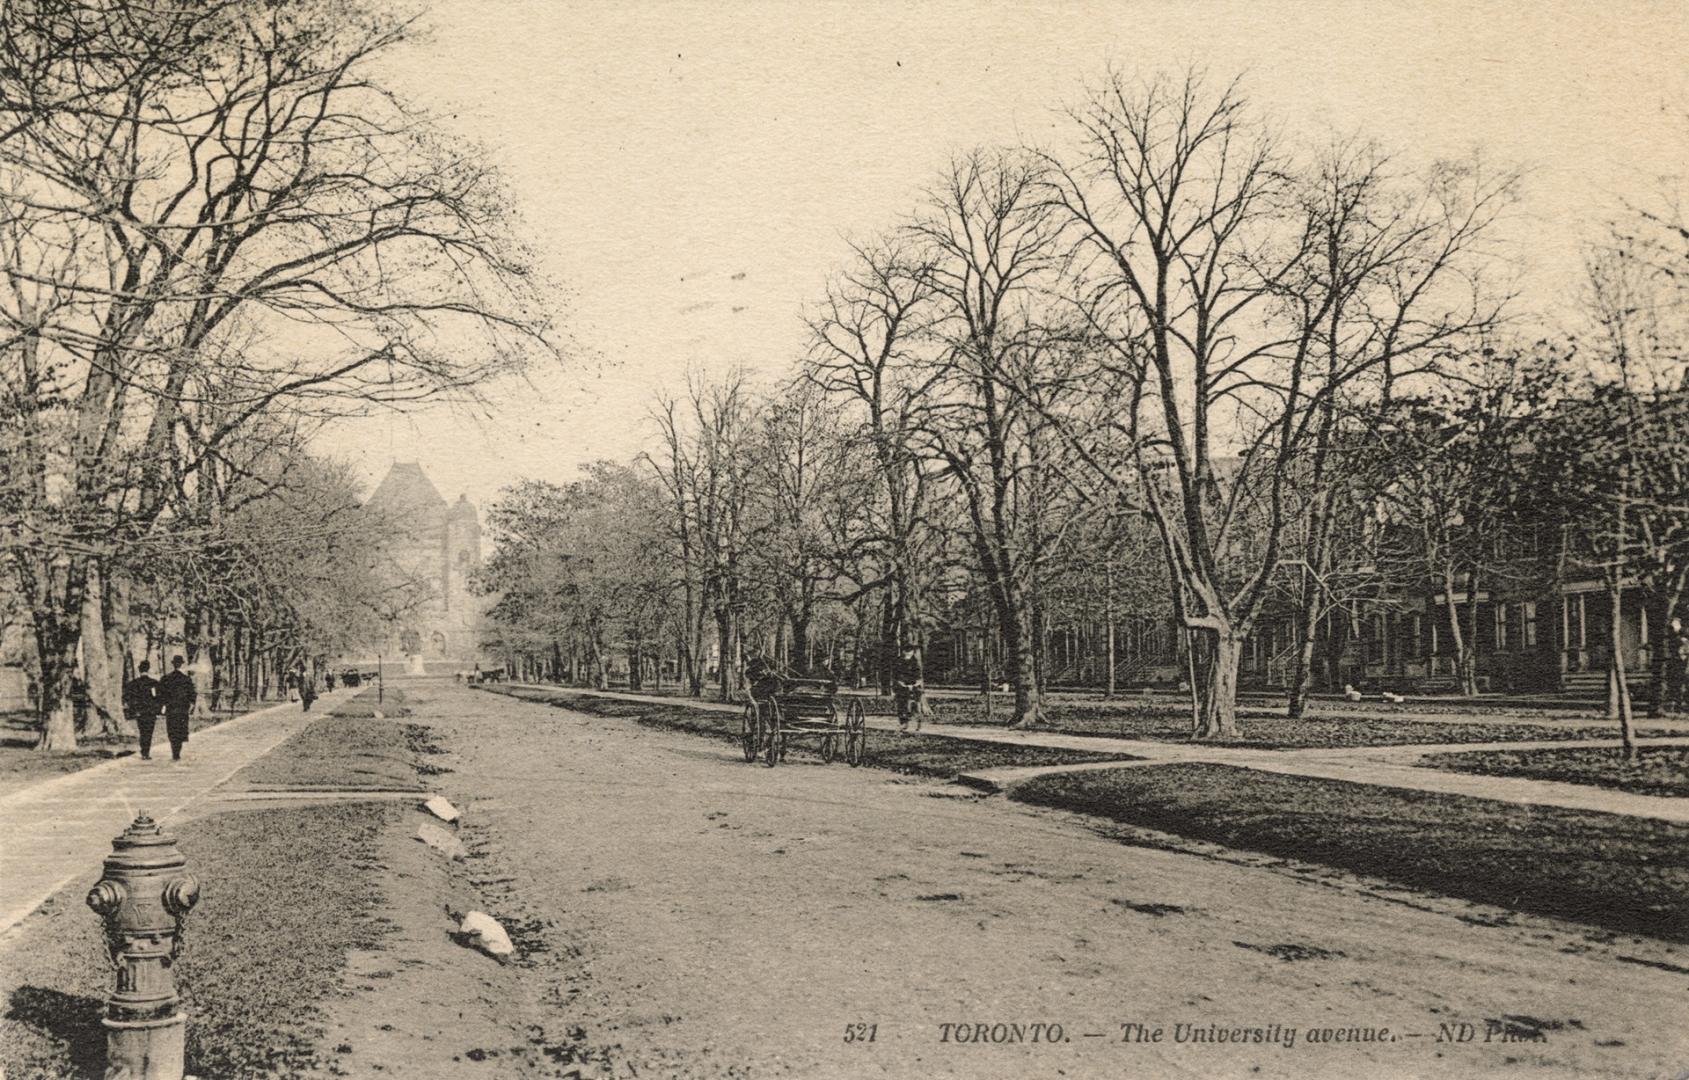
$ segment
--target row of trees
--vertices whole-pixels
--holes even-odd
[[[379,4],[240,0],[15,0],[0,8],[0,352],[5,391],[0,401],[0,591],[15,595],[31,630],[45,748],[75,745],[69,689],[80,672],[101,715],[117,716],[117,686],[142,597],[183,624],[188,653],[208,652],[219,681],[262,679],[257,661],[285,643],[321,649],[387,603],[372,581],[346,582],[324,553],[374,552],[346,512],[353,496],[344,475],[301,450],[320,425],[339,417],[471,392],[485,379],[551,353],[541,293],[513,231],[497,176],[382,85],[381,65],[413,35],[413,22]]]
[[[632,469],[604,466],[566,495],[531,485],[505,501],[490,588],[520,595],[527,579],[505,550],[569,569],[574,591],[546,594],[547,626],[503,604],[505,625],[556,647],[586,626],[600,679],[606,640],[669,641],[696,693],[710,636],[725,696],[746,640],[806,661],[817,653],[864,659],[939,625],[977,624],[1000,651],[983,669],[1013,686],[1017,724],[1040,722],[1051,625],[1169,615],[1182,631],[1196,737],[1233,735],[1240,653],[1265,618],[1289,618],[1293,713],[1302,709],[1320,635],[1338,613],[1439,587],[1463,687],[1473,693],[1474,596],[1520,566],[1510,540],[1547,531],[1566,540],[1551,549],[1607,568],[1615,590],[1641,579],[1654,606],[1676,611],[1685,565],[1684,427],[1678,401],[1684,238],[1680,225],[1639,214],[1591,255],[1590,295],[1574,334],[1527,331],[1512,304],[1499,224],[1517,197],[1518,178],[1474,159],[1409,168],[1362,138],[1292,145],[1255,111],[1238,87],[1192,75],[1141,82],[1114,72],[1069,112],[1071,140],[1062,149],[986,148],[957,157],[910,216],[858,245],[810,314],[811,348],[787,383],[758,394],[740,376],[691,382],[687,395],[658,403],[659,447]],[[572,536],[619,545],[639,539],[615,560],[582,557]],[[587,589],[577,577],[629,569],[638,587]],[[560,517],[539,530],[526,512],[542,491]],[[612,472],[630,497],[609,500],[597,489]],[[587,624],[573,613],[587,594],[595,601]]]

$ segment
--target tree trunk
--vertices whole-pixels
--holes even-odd
[[[1478,586],[1475,573],[1469,581],[1467,593],[1467,623],[1464,641],[1465,649],[1462,667],[1463,675],[1462,696],[1473,697],[1479,693],[1477,678],[1479,605],[1477,600]]]
[[[1676,615],[1676,597],[1669,594],[1660,599],[1657,605],[1658,643],[1651,648],[1651,660],[1649,676],[1649,718],[1665,717],[1667,665],[1671,663],[1675,642],[1670,623]]]
[[[37,748],[50,751],[71,751],[78,747],[74,707],[70,699],[70,681],[74,671],[74,636],[62,634],[54,641],[44,641],[38,631],[37,646],[41,672],[37,700],[42,730],[42,736]],[[56,623],[58,619],[52,618],[48,623]]]
[[[1632,703],[1623,654],[1623,625],[1622,594],[1617,572],[1612,572],[1609,577],[1608,589],[1609,603],[1609,718],[1619,721],[1624,759],[1628,762],[1635,761],[1638,755],[1634,732]]]
[[[790,616],[789,652],[795,661],[794,666],[800,667],[807,673],[810,666],[810,649],[809,618],[801,613],[795,613]]]
[[[1237,738],[1236,709],[1238,671],[1243,649],[1243,637],[1228,629],[1220,632],[1206,631],[1206,661],[1198,722],[1195,737],[1199,739]]]
[[[1319,618],[1318,595],[1315,585],[1309,584],[1303,593],[1296,627],[1297,637],[1294,666],[1291,673],[1287,714],[1288,718],[1297,719],[1303,717],[1306,709],[1313,666]]]
[[[731,701],[733,658],[732,652],[733,638],[732,613],[725,608],[718,608],[716,614],[718,638],[718,652],[719,700],[724,703]]]
[[[1108,567],[1105,589],[1105,610],[1106,632],[1105,638],[1106,658],[1106,675],[1105,698],[1113,698],[1117,691],[1116,642],[1115,616],[1112,597],[1112,569]]]
[[[125,725],[122,716],[120,674],[113,672],[107,653],[107,631],[101,569],[97,564],[90,563],[80,611],[80,637],[82,652],[83,674],[88,702],[82,737],[95,737],[124,734]]]
[[[1011,728],[1026,729],[1043,725],[1046,721],[1040,690],[1036,680],[1034,645],[1030,618],[1023,608],[1006,621],[1008,659],[1015,696],[1014,714],[1010,724]]]
[[[892,599],[888,591],[882,600],[880,612],[880,633],[877,663],[877,681],[881,696],[891,696],[896,659],[898,654],[897,627]]]
[[[1470,667],[1466,641],[1459,615],[1459,606],[1455,601],[1454,574],[1453,569],[1445,566],[1443,574],[1444,608],[1457,680],[1461,695],[1470,697],[1477,695],[1475,676]],[[1469,591],[1468,602],[1473,602]]]
[[[135,674],[131,657],[132,623],[131,605],[132,583],[123,574],[113,574],[108,581],[105,615],[106,632],[105,637],[108,663],[112,665],[117,694],[114,713],[119,719],[118,732],[126,736],[135,733],[133,724],[122,713],[122,686]]]

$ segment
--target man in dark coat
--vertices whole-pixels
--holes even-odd
[[[919,699],[923,684],[922,665],[916,645],[911,642],[904,645],[894,671],[894,693],[900,730],[905,730],[912,715],[915,719],[915,730],[920,730]]]
[[[760,702],[767,701],[783,688],[783,680],[776,666],[769,657],[760,652],[755,652],[747,661],[743,670],[743,678],[753,700]]]
[[[138,675],[126,683],[123,689],[123,705],[125,716],[136,725],[139,735],[140,757],[145,760],[150,758],[150,750],[157,717],[161,707],[159,692],[159,681],[150,676],[150,663],[144,659],[138,666]]]
[[[182,746],[188,741],[189,719],[196,699],[197,693],[192,677],[182,670],[186,660],[178,654],[172,660],[173,671],[160,681],[159,694],[166,720],[167,736],[171,745],[173,760],[180,760]]]
[[[1672,618],[1662,645],[1666,651],[1663,713],[1671,714],[1682,711],[1686,681],[1689,681],[1689,631],[1678,618]]]

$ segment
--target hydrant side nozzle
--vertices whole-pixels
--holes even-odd
[[[103,917],[108,917],[118,910],[127,897],[127,890],[123,884],[108,879],[101,881],[91,889],[86,898],[86,903],[94,912]]]
[[[163,901],[168,912],[177,918],[186,915],[199,902],[201,887],[196,878],[191,875],[182,875],[170,881],[164,888]]]

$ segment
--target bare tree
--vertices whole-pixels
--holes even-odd
[[[49,326],[21,307],[6,314],[52,352],[53,399],[22,402],[61,423],[58,444],[25,443],[25,471],[53,474],[55,494],[32,512],[65,520],[84,539],[51,552],[13,545],[9,551],[36,590],[47,748],[70,744],[64,695],[77,646],[98,647],[59,613],[80,611],[98,594],[88,583],[109,576],[114,535],[148,533],[205,460],[268,409],[327,415],[469,392],[484,379],[552,351],[532,274],[512,240],[503,192],[477,155],[459,152],[372,78],[382,57],[405,43],[411,24],[373,8],[236,2],[205,6],[23,2],[0,12],[0,36],[17,49],[0,68],[0,99],[24,103],[0,148],[0,174],[12,215],[30,220],[29,241],[72,254],[51,285],[73,300]],[[47,280],[29,258],[8,258],[9,275],[37,287]],[[87,43],[60,49],[68,21]],[[186,423],[201,427],[191,448],[181,434]]]
[[[1430,357],[1442,342],[1491,316],[1481,299],[1474,300],[1464,259],[1504,198],[1508,181],[1476,181],[1463,203],[1449,177],[1438,177],[1418,198],[1396,192],[1373,154],[1339,145],[1306,180],[1289,152],[1252,111],[1236,82],[1215,88],[1197,74],[1138,85],[1116,72],[1072,112],[1084,150],[1072,165],[1050,157],[1050,197],[1067,215],[1079,255],[1079,307],[1097,339],[1095,379],[1122,407],[1113,427],[1133,450],[1133,468],[1096,470],[1151,515],[1161,533],[1177,615],[1191,636],[1194,734],[1205,739],[1234,736],[1237,669],[1242,646],[1283,563],[1303,483],[1328,475],[1325,462],[1341,411],[1403,377],[1403,357]],[[1327,512],[1315,499],[1312,529]]]
[[[805,376],[833,399],[850,404],[859,424],[858,437],[871,455],[878,479],[876,497],[863,499],[837,531],[841,575],[854,578],[857,592],[841,597],[853,605],[877,591],[885,594],[886,608],[878,665],[888,692],[892,659],[903,642],[919,642],[918,626],[933,614],[928,610],[932,581],[942,556],[934,516],[933,482],[917,446],[916,417],[938,374],[921,363],[921,347],[928,343],[934,310],[930,264],[915,244],[890,242],[853,246],[851,264],[830,283],[825,299],[809,319],[813,345],[805,365]]]
[[[1061,227],[1044,198],[1043,163],[1023,152],[979,150],[956,160],[908,231],[924,245],[924,273],[935,310],[931,325],[932,353],[926,362],[933,374],[915,417],[924,447],[959,493],[965,512],[965,534],[998,620],[1015,695],[1014,725],[1025,727],[1043,722],[1036,658],[1039,629],[1033,596],[1047,521],[1041,511],[1050,476],[1045,458],[1053,443],[1045,432],[1045,414],[1023,389],[1043,383],[1034,375],[1062,353],[1062,339],[1049,328],[1043,290],[1053,282],[1061,264]]]

